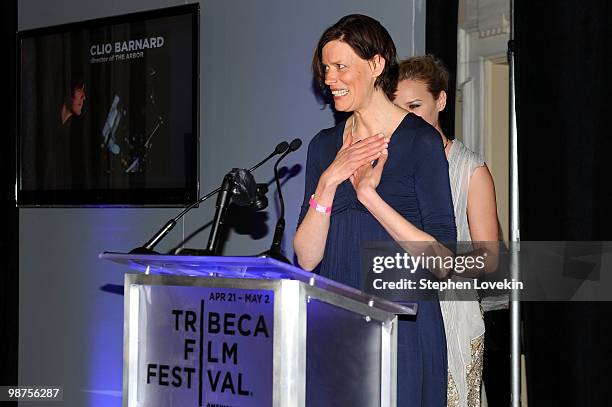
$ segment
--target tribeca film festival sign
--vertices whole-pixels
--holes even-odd
[[[221,407],[272,406],[273,354],[273,291],[226,288],[169,286],[139,286],[139,302],[137,406],[190,406]]]

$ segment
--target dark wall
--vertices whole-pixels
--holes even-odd
[[[0,235],[0,252],[3,257],[0,268],[0,385],[17,385],[18,325],[18,259],[17,255],[18,235],[18,220],[14,194],[15,168],[14,154],[15,116],[15,59],[16,55],[15,44],[15,34],[17,27],[17,0],[7,0],[0,3],[0,35],[3,52],[8,61],[5,65],[7,78],[4,83],[3,95],[0,99],[0,120],[5,130],[4,140],[1,150],[0,168],[1,178],[1,193],[0,204],[3,221],[2,231]]]
[[[561,2],[553,0],[517,0],[515,8],[517,95],[517,120],[519,139],[519,157],[521,240],[612,240],[612,218],[609,214],[612,200],[612,161],[609,156],[610,131],[608,122],[612,85],[609,79],[612,51],[609,41],[612,36],[612,5],[607,0],[595,0],[580,2]],[[612,349],[609,345],[609,323],[612,312],[611,303],[524,303],[524,330],[529,400],[530,405],[602,406],[611,404],[612,388],[608,383],[612,366]]]

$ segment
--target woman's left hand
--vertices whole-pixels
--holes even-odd
[[[388,150],[383,150],[374,167],[370,164],[363,165],[352,174],[349,179],[354,188],[357,193],[358,197],[366,193],[373,192],[378,186],[380,182],[385,163],[388,157]]]

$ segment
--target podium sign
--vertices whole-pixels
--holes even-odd
[[[131,283],[129,287],[130,307],[139,311],[136,320],[130,320],[131,327],[137,324],[137,342],[139,346],[134,351],[137,361],[128,367],[138,372],[128,373],[128,377],[135,377],[132,395],[136,397],[131,405],[161,406],[178,405],[184,406],[238,405],[272,405],[273,372],[271,363],[273,352],[274,292],[270,290],[259,290],[207,287],[144,285]]]

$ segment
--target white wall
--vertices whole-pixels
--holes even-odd
[[[233,167],[248,167],[267,155],[279,141],[301,137],[305,146],[285,161],[286,166],[302,165],[302,171],[285,184],[287,228],[285,247],[288,257],[292,257],[291,242],[303,193],[303,171],[307,143],[319,129],[333,125],[333,117],[329,108],[321,109],[312,93],[310,63],[315,44],[323,30],[344,14],[363,13],[379,19],[395,39],[401,57],[424,52],[425,0],[317,0],[305,1],[270,0],[246,1],[201,0],[200,55],[201,68],[200,111],[200,184],[202,193],[217,187],[225,173]],[[81,209],[20,209],[20,323],[19,382],[25,384],[59,384],[64,386],[64,406],[120,406],[123,306],[121,290],[125,268],[97,259],[101,251],[125,251],[140,245],[168,219],[178,213],[176,209],[134,209],[85,208]],[[85,0],[78,2],[67,0],[20,0],[18,6],[19,30],[184,4],[180,1],[160,0]],[[212,218],[214,204],[208,203],[189,214],[159,248],[168,249]],[[225,254],[248,254],[263,251],[270,243],[271,233],[257,240],[247,235],[230,233]],[[273,178],[270,164],[255,173],[259,183]],[[268,212],[267,229],[273,230],[277,215],[276,206],[271,202]],[[190,247],[204,247],[208,236],[208,229],[188,243]]]

